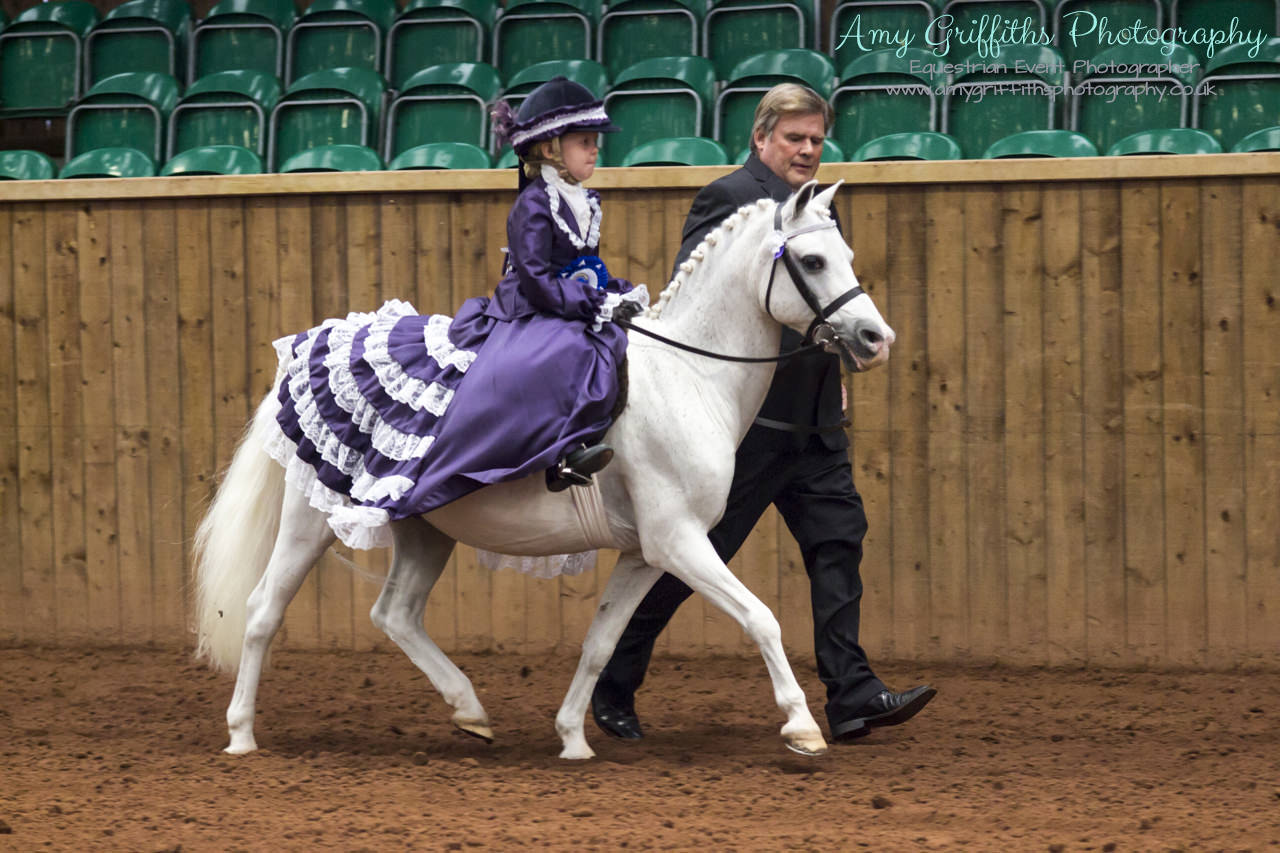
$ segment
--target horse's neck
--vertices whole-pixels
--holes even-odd
[[[770,356],[778,354],[781,326],[762,312],[757,301],[758,284],[770,269],[759,248],[771,233],[768,216],[761,210],[729,231],[721,233],[714,246],[703,245],[705,256],[695,264],[676,294],[656,321],[649,321],[654,329],[667,337],[717,353],[738,356]],[[696,394],[705,404],[716,407],[719,418],[734,433],[735,444],[742,438],[764,399],[776,365],[768,362],[747,364],[711,359],[706,356],[680,353],[693,368],[689,373]]]

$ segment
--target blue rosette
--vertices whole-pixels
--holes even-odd
[[[599,291],[605,290],[610,279],[606,265],[599,257],[592,255],[578,257],[559,272],[560,277],[578,281]]]

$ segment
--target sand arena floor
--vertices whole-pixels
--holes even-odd
[[[1280,850],[1280,675],[1093,672],[880,665],[880,674],[899,687],[930,680],[941,693],[914,721],[807,760],[784,749],[763,663],[756,659],[659,660],[639,706],[650,735],[641,743],[613,742],[588,723],[588,736],[599,757],[585,764],[559,761],[553,718],[575,663],[570,657],[457,656],[492,717],[498,740],[491,746],[452,730],[447,707],[404,656],[391,653],[279,653],[263,681],[257,722],[258,754],[227,757],[223,714],[233,683],[202,668],[181,651],[0,648],[0,850],[149,851],[324,850],[782,851],[915,850],[1079,851]],[[803,663],[796,670],[821,722],[821,684]]]

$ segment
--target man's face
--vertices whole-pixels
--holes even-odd
[[[825,127],[822,113],[786,114],[781,116],[770,135],[757,134],[755,138],[759,159],[793,189],[797,189],[816,175],[825,138]]]

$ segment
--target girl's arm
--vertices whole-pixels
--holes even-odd
[[[579,281],[558,277],[559,267],[553,268],[550,260],[556,228],[546,208],[540,205],[520,205],[508,219],[509,260],[516,274],[520,293],[539,311],[577,320],[591,320],[604,300],[604,294]]]

